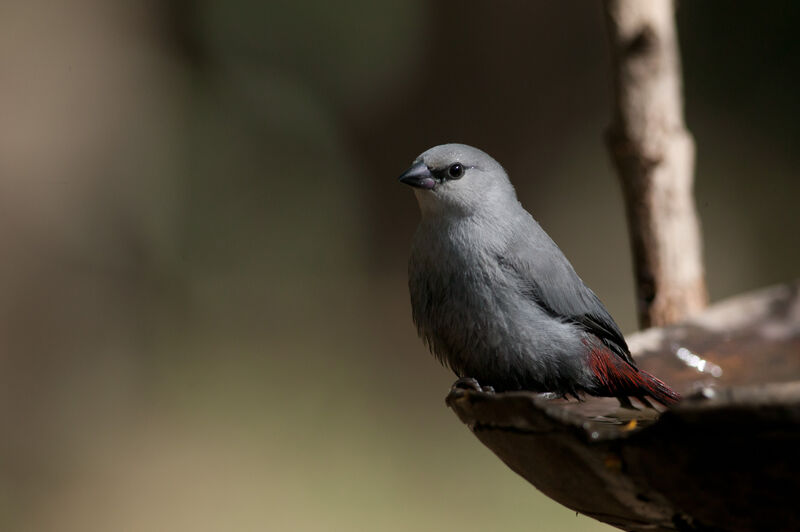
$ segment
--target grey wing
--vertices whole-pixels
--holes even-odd
[[[556,318],[574,323],[596,336],[612,351],[631,366],[636,367],[626,342],[619,328],[603,304],[590,288],[585,285],[561,251],[539,225],[534,220],[535,228],[539,235],[522,235],[510,244],[502,255],[498,255],[497,259],[501,266],[511,272],[518,280],[525,296],[530,298]]]

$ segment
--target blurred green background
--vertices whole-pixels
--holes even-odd
[[[428,355],[412,329],[405,277],[408,247],[419,216],[412,193],[395,180],[417,154],[435,144],[456,141],[477,145],[505,164],[524,204],[549,231],[628,333],[636,329],[630,260],[620,193],[601,139],[610,115],[609,72],[599,2],[457,2],[453,0],[314,2],[73,0],[62,2],[6,0],[0,6],[0,230],[0,529],[13,531],[596,530],[608,528],[546,499],[479,444],[443,404],[453,377]],[[698,142],[697,199],[703,225],[708,281],[713,300],[798,276],[799,162],[800,3],[682,2],[678,16],[684,60],[687,121]]]

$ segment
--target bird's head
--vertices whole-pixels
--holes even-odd
[[[496,212],[505,205],[516,203],[516,194],[502,166],[486,153],[476,148],[462,144],[444,144],[429,149],[416,158],[411,167],[399,177],[399,181],[415,188],[415,194],[424,215],[468,216],[484,212]]]

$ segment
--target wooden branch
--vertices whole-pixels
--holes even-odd
[[[607,132],[607,143],[621,180],[625,200],[636,274],[639,320],[642,327],[665,325],[679,321],[704,308],[707,303],[699,226],[693,196],[694,142],[684,124],[682,107],[680,62],[674,18],[673,0],[603,0],[613,64],[614,100],[613,122]]]

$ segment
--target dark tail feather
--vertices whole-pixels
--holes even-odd
[[[649,396],[658,402],[666,406],[672,405],[680,401],[681,396],[662,381],[646,372],[639,369],[639,373],[642,378],[644,386],[643,386]]]
[[[678,402],[681,397],[662,381],[644,371],[640,370],[626,362],[607,348],[591,349],[589,356],[589,366],[597,379],[598,385],[593,394],[618,397],[640,397],[647,396],[668,407]]]

